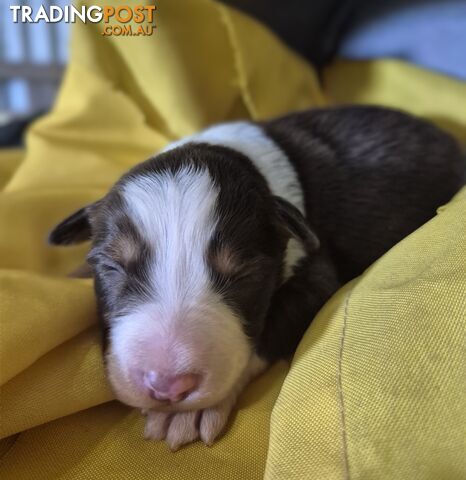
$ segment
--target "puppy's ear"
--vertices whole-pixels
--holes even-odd
[[[49,244],[56,245],[69,245],[83,242],[91,238],[91,228],[89,220],[89,205],[88,207],[84,207],[74,213],[65,219],[54,228],[50,233],[48,239]]]
[[[311,229],[305,218],[299,210],[289,202],[281,197],[274,196],[274,200],[281,227],[285,229],[287,236],[300,240],[305,248],[310,253],[316,251],[320,245],[319,239]]]

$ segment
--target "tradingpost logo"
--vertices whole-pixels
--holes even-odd
[[[107,36],[151,36],[156,29],[155,20],[156,5],[127,5],[113,6],[107,5],[77,6],[69,5],[65,6],[47,5],[40,5],[37,9],[27,5],[10,5],[13,23],[57,23],[61,22],[70,23],[75,23],[79,21],[83,23],[103,23],[102,35]]]

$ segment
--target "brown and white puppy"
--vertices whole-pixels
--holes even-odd
[[[198,438],[209,444],[221,433],[238,394],[249,381],[271,362],[291,355],[319,308],[343,283],[357,275],[401,239],[433,216],[437,207],[447,202],[464,182],[465,162],[455,141],[432,125],[399,112],[372,107],[349,107],[307,111],[264,123],[240,122],[219,125],[168,146],[164,151],[129,171],[111,189],[105,197],[71,215],[51,232],[50,243],[62,245],[92,239],[88,260],[92,267],[103,330],[106,366],[109,379],[118,399],[147,412],[146,437],[166,440],[173,450]]]

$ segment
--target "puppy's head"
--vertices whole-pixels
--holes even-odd
[[[108,375],[118,399],[136,407],[175,410],[203,408],[213,405],[226,396],[244,371],[262,331],[271,297],[283,280],[286,249],[290,240],[297,241],[308,251],[317,247],[317,241],[298,210],[283,200],[272,195],[265,181],[246,157],[227,148],[202,144],[187,144],[142,163],[122,177],[104,198],[72,215],[57,226],[49,236],[52,244],[68,244],[91,239],[93,243],[87,261],[92,265],[99,308],[104,327],[105,353]]]

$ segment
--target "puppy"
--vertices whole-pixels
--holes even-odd
[[[262,123],[238,122],[219,125],[172,144],[162,152],[128,171],[111,189],[105,197],[71,215],[51,232],[49,241],[57,246],[91,240],[88,262],[92,267],[103,333],[106,370],[116,396],[125,403],[146,412],[146,438],[165,439],[173,450],[198,438],[210,445],[222,431],[238,395],[247,383],[273,361],[291,356],[314,316],[339,286],[356,276],[399,241],[434,216],[439,205],[445,204],[464,183],[465,163],[459,147],[451,137],[430,124],[397,111],[363,106],[309,110]]]

